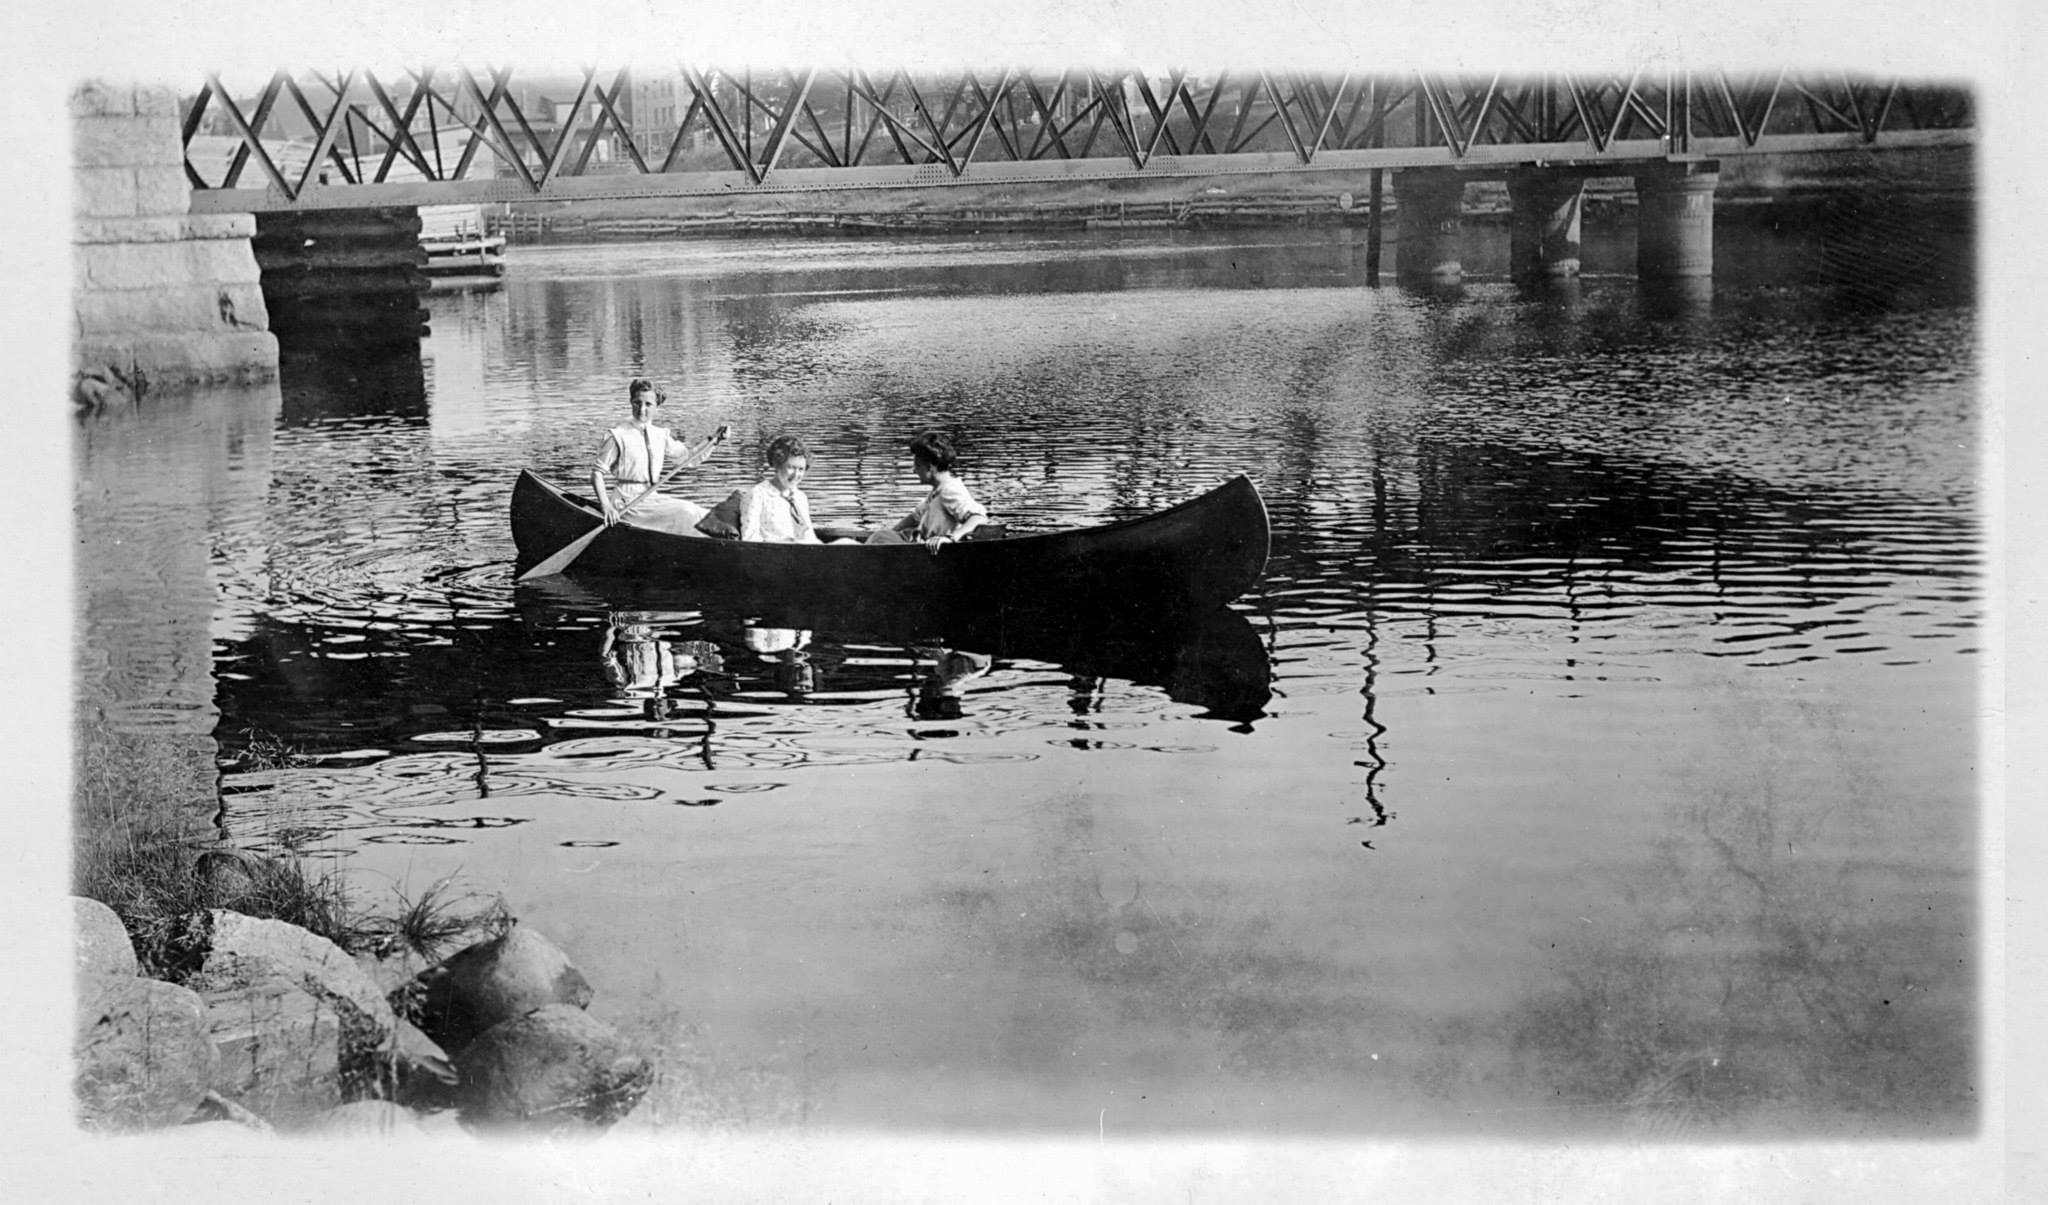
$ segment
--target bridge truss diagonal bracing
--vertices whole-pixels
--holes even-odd
[[[1610,74],[1458,75],[1416,71],[1353,73],[961,70],[947,73],[801,69],[765,72],[682,65],[666,71],[586,68],[570,75],[523,76],[508,67],[288,73],[233,84],[214,74],[181,103],[186,172],[196,212],[239,212],[476,202],[644,197],[1427,167],[1486,168],[1702,159],[1790,151],[1956,145],[1975,141],[1976,103],[1966,87],[1832,72],[1630,71]]]

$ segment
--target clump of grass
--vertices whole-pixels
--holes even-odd
[[[383,958],[407,953],[428,962],[437,961],[445,952],[505,935],[515,922],[501,897],[456,890],[454,874],[435,881],[413,897],[403,886],[396,890],[398,906],[393,912],[368,918],[363,927],[370,951]]]
[[[307,764],[309,759],[301,749],[265,730],[252,728],[245,733],[241,748],[233,760],[234,769],[243,772],[293,768]]]

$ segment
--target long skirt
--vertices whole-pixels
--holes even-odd
[[[623,523],[640,528],[682,535],[698,535],[696,524],[708,513],[708,509],[692,502],[657,492],[623,515]],[[622,507],[639,495],[639,487],[630,487],[627,491],[613,491],[614,506]]]

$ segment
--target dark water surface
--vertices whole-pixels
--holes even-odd
[[[1478,230],[1461,289],[1364,288],[1362,244],[1344,232],[906,242],[706,242],[518,250],[501,292],[437,297],[420,357],[291,356],[279,402],[249,418],[159,419],[146,456],[115,426],[81,439],[82,512],[148,546],[166,494],[202,479],[206,571],[156,576],[170,623],[207,626],[213,699],[105,680],[104,664],[150,663],[162,625],[84,619],[81,669],[135,723],[217,706],[224,830],[238,844],[344,859],[373,893],[458,873],[566,948],[600,990],[592,1009],[660,1046],[676,1070],[633,1123],[997,1129],[1064,1135],[1211,1130],[1354,1134],[1951,1135],[1976,1126],[1977,335],[1968,229],[1925,224],[1909,273],[1872,277],[1872,244],[1726,224],[1711,293],[1635,282],[1628,239],[1591,232],[1583,280],[1529,290],[1501,280],[1499,234]],[[678,433],[735,430],[691,491],[708,501],[747,481],[772,435],[800,431],[815,450],[808,490],[820,521],[890,521],[920,496],[901,442],[925,425],[958,432],[967,479],[1017,528],[1128,518],[1247,471],[1271,507],[1275,550],[1263,585],[1195,636],[1105,643],[1084,629],[983,658],[924,645],[915,631],[764,629],[706,599],[570,580],[514,589],[505,505],[518,467],[579,475],[635,374],[664,381]],[[127,552],[82,564],[109,583],[135,563]]]

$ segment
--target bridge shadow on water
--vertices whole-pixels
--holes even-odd
[[[426,423],[430,411],[420,342],[415,339],[365,347],[321,340],[280,341],[279,382],[282,404],[280,422],[283,427],[301,427],[342,420],[389,418],[408,425]]]

